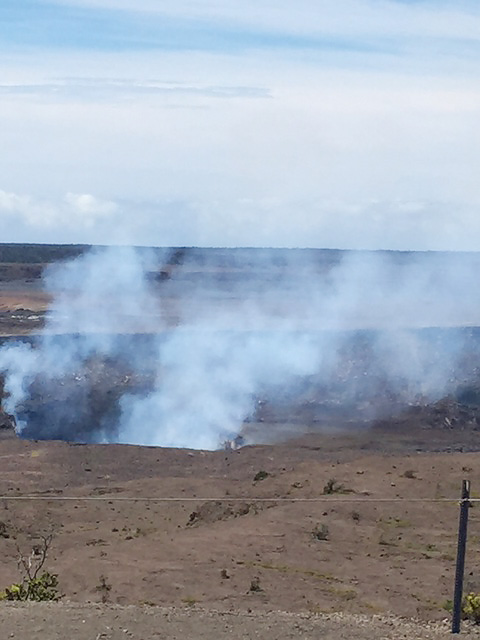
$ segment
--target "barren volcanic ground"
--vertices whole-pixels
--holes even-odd
[[[479,437],[476,400],[467,405],[451,396],[433,406],[416,406],[366,427],[364,418],[330,425],[325,418],[313,428],[302,410],[293,417],[297,426],[304,419],[304,435],[285,442],[209,452],[122,445],[101,445],[19,439],[10,428],[0,429],[0,588],[19,581],[18,551],[28,555],[42,534],[54,534],[45,568],[58,574],[63,600],[60,604],[19,606],[3,603],[0,612],[4,638],[79,638],[252,638],[260,635],[268,640],[297,637],[352,638],[447,638],[447,626],[423,626],[422,621],[445,619],[447,602],[452,597],[455,560],[459,491],[462,478],[470,478],[475,498],[480,490]],[[40,326],[49,300],[38,279],[39,273],[16,261],[0,272],[1,333],[6,337],[31,333]],[[480,519],[475,502],[471,510],[466,589],[480,591]],[[245,429],[278,428],[279,419],[273,410]],[[419,620],[418,625],[380,617],[391,613]],[[472,629],[464,637],[479,637]],[[279,609],[289,614],[271,614]]]
[[[474,488],[480,486],[480,471],[476,453],[414,453],[429,442],[434,446],[449,446],[444,432],[411,433],[398,437],[372,430],[357,436],[325,435],[283,445],[246,447],[236,451],[207,452],[112,445],[77,445],[53,442],[27,442],[7,433],[0,439],[1,473],[1,539],[0,584],[7,585],[18,580],[17,546],[27,555],[41,533],[55,533],[47,563],[48,569],[58,574],[65,601],[203,608],[225,611],[267,612],[274,610],[315,613],[338,611],[371,615],[389,613],[428,620],[446,617],[445,604],[452,597],[458,506],[456,501],[462,477],[470,478]],[[476,506],[472,508],[467,566],[467,588],[480,589],[478,540],[480,524]],[[409,502],[412,497],[438,501]],[[0,618],[10,614],[10,609],[1,609]],[[36,498],[31,500],[14,499],[26,495]]]

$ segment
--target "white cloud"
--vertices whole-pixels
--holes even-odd
[[[170,82],[152,79],[104,78],[77,78],[73,77],[45,81],[39,80],[27,82],[8,82],[0,83],[0,94],[6,97],[15,96],[22,98],[33,98],[47,102],[76,101],[80,100],[101,102],[105,101],[134,99],[155,100],[169,100],[173,99],[179,103],[184,103],[196,98],[221,99],[230,99],[241,98],[250,99],[271,97],[264,87],[248,86],[236,86],[230,84],[211,86],[200,83]]]
[[[20,227],[29,229],[31,234],[36,234],[39,230],[44,234],[48,234],[52,228],[56,231],[60,227],[69,232],[92,228],[101,220],[110,219],[114,216],[118,209],[115,203],[98,199],[90,194],[78,194],[68,193],[59,201],[38,200],[29,195],[21,195],[0,190],[0,220],[7,221],[14,229],[16,224]]]
[[[480,251],[480,202],[447,203],[443,202],[371,200],[358,201],[318,199],[243,198],[239,199],[156,201],[104,201],[89,194],[68,194],[56,200],[39,201],[32,197],[0,191],[0,218],[9,234],[3,241],[27,241],[110,244],[128,244],[170,246],[261,246],[350,248],[354,249],[445,250]]]
[[[56,0],[63,4],[162,13],[190,21],[200,30],[206,19],[220,29],[229,25],[269,32],[340,37],[331,45],[318,49],[264,44],[254,49],[214,52],[159,50],[138,51],[38,50],[12,53],[2,71],[0,111],[0,188],[0,216],[19,221],[8,229],[17,239],[104,242],[134,242],[146,244],[252,244],[395,248],[466,248],[476,248],[477,218],[480,189],[476,169],[480,164],[480,75],[475,51],[480,33],[480,8],[471,2],[409,3],[363,0],[342,2],[299,0],[293,11],[291,0],[240,3],[232,0],[175,3],[161,0]],[[372,50],[349,50],[349,41],[356,38],[372,46]]]
[[[103,201],[96,198],[90,194],[79,194],[67,193],[64,199],[65,204],[67,205],[67,212],[75,216],[75,223],[80,222],[80,224],[88,227],[92,227],[98,219],[111,218],[118,210],[117,205],[110,201]]]

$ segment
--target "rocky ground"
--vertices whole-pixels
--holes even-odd
[[[0,620],[5,638],[40,640],[63,640],[68,637],[77,640],[125,640],[177,640],[188,638],[199,640],[223,639],[246,640],[257,638],[268,640],[308,639],[339,640],[439,640],[451,638],[448,622],[427,624],[391,617],[373,616],[369,617],[346,614],[294,614],[281,612],[257,613],[207,611],[192,607],[186,609],[147,607],[134,607],[36,604],[38,605],[5,605],[0,611]],[[474,627],[466,626],[460,637],[467,639],[479,638],[479,634]]]

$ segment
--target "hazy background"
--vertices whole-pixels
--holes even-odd
[[[71,242],[163,245],[270,246],[479,250],[480,82],[480,4],[475,0],[388,1],[384,0],[57,0],[2,0],[0,7],[0,240],[6,242]]]

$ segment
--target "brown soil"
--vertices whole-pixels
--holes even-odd
[[[0,520],[5,524],[1,538],[0,584],[7,585],[18,580],[17,545],[27,555],[39,534],[52,531],[55,535],[48,559],[48,570],[58,573],[65,599],[80,602],[101,602],[103,597],[114,604],[193,605],[224,610],[375,613],[389,613],[429,620],[446,617],[444,606],[452,594],[458,506],[455,501],[463,477],[471,478],[474,488],[480,485],[480,472],[476,454],[393,453],[397,446],[393,434],[366,433],[361,436],[324,435],[294,444],[246,447],[237,451],[206,452],[113,445],[71,445],[66,443],[22,441],[9,433],[0,440],[2,468],[0,483]],[[477,571],[480,552],[475,545],[479,518],[472,507],[467,588],[480,589],[480,576]],[[437,502],[408,502],[412,498],[438,499]],[[411,446],[413,441],[399,439],[398,448]],[[111,589],[101,589],[102,575]],[[266,471],[262,480],[254,481],[259,471]],[[15,499],[28,494],[35,500]]]

